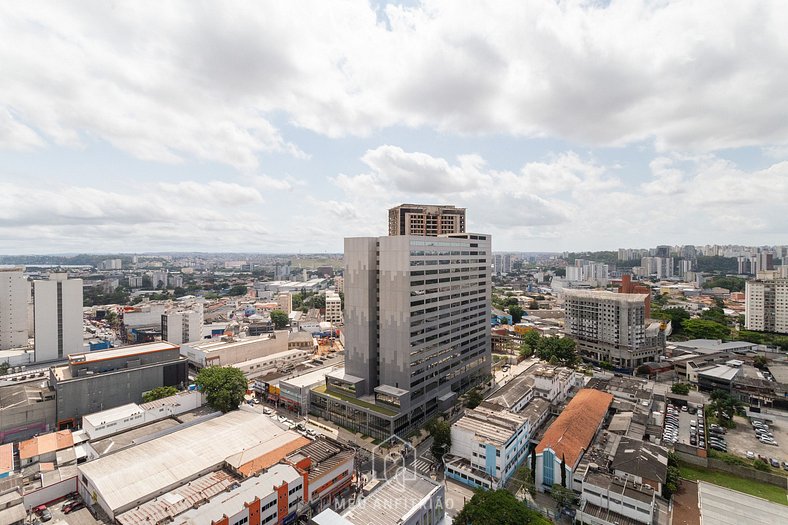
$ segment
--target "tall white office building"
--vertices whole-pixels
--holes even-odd
[[[30,296],[30,285],[23,273],[24,267],[6,267],[0,269],[0,350],[22,347],[28,345],[28,304]]]
[[[42,362],[64,359],[70,353],[82,352],[83,342],[83,279],[68,279],[66,273],[52,273],[47,280],[34,281],[34,311],[35,361]]]

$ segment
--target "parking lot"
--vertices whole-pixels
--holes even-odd
[[[669,406],[667,409],[665,430],[663,434],[663,439],[672,441],[692,446],[701,446],[705,445],[704,429],[701,424],[702,418],[702,409],[697,410],[691,409],[684,411],[680,407],[674,405],[671,410]]]
[[[47,506],[52,515],[52,519],[44,524],[45,525],[66,523],[69,525],[96,525],[100,523],[91,514],[88,509],[84,508],[65,514],[62,509],[65,500],[61,500]]]
[[[736,428],[728,430],[726,437],[728,442],[728,452],[736,455],[745,456],[747,451],[751,451],[757,455],[760,454],[769,458],[777,458],[780,462],[788,461],[788,425],[781,421],[776,421],[773,423],[769,423],[770,431],[774,436],[777,446],[770,445],[760,442],[757,438],[750,422],[746,417],[735,416],[734,420],[736,424]]]

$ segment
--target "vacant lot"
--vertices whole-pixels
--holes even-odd
[[[788,505],[788,495],[786,491],[776,486],[756,481],[738,477],[726,473],[703,469],[703,468],[681,463],[680,468],[682,478],[688,479],[694,481],[701,480],[775,502],[784,505]]]

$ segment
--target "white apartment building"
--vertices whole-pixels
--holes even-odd
[[[574,370],[570,368],[545,365],[540,365],[531,373],[530,368],[528,372],[533,379],[534,396],[546,399],[552,403],[559,404],[564,402],[572,389],[577,383],[577,376]]]
[[[565,332],[576,340],[580,354],[595,361],[606,361],[616,367],[627,368],[635,368],[645,362],[656,360],[664,348],[664,341],[658,324],[646,326],[646,302],[649,298],[649,294],[638,294],[616,293],[606,291],[565,289],[563,293],[566,313]]]
[[[54,273],[49,275],[49,280],[34,281],[34,309],[35,361],[41,362],[64,359],[68,354],[81,352],[83,345],[83,279],[68,279],[66,273]]]
[[[745,326],[747,330],[764,331],[782,333],[788,333],[788,279],[779,278],[772,280],[761,280],[747,281],[745,289]]]
[[[572,282],[592,282],[604,285],[608,282],[609,268],[607,264],[588,261],[577,260],[575,266],[569,266],[564,270],[566,271],[565,280]]]
[[[326,306],[325,311],[325,321],[334,324],[339,324],[342,320],[342,316],[341,299],[338,293],[328,290],[326,294],[325,302]]]
[[[659,279],[674,277],[674,259],[671,257],[643,257],[641,260],[641,267],[642,271],[645,276],[655,276]]]
[[[22,347],[28,345],[28,305],[30,297],[30,285],[25,276],[23,267],[0,268],[0,350]]]
[[[494,490],[503,487],[527,457],[529,450],[531,427],[528,419],[512,412],[480,406],[471,410],[466,410],[465,415],[451,426],[452,445],[450,455],[446,459],[446,476],[476,488],[481,487]]]
[[[203,305],[199,303],[194,303],[190,309],[171,312],[162,315],[161,319],[162,339],[177,345],[202,340],[202,327],[204,323],[203,312]]]

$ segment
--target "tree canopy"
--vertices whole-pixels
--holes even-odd
[[[717,322],[704,319],[689,319],[683,321],[681,325],[684,333],[690,338],[705,339],[714,339],[725,340],[729,338],[730,332],[729,328]]]
[[[432,455],[440,462],[444,454],[450,450],[452,441],[451,438],[451,426],[446,420],[436,420],[431,424],[429,429],[433,439],[431,450]]]
[[[500,489],[493,491],[476,491],[472,497],[454,519],[453,523],[460,525],[477,525],[484,524],[507,525],[549,525],[550,521],[545,518],[540,514],[530,509],[507,490]]]
[[[746,280],[738,277],[721,275],[713,277],[703,283],[702,287],[706,289],[710,288],[719,287],[727,289],[733,292],[744,292]]]
[[[672,393],[679,395],[688,395],[690,390],[690,385],[685,383],[677,383],[672,385],[671,389]]]
[[[195,383],[206,396],[206,400],[210,406],[225,413],[237,409],[242,401],[247,389],[248,383],[246,378],[240,369],[233,367],[220,367],[212,366],[201,369],[198,374]]]
[[[144,393],[142,397],[144,403],[150,402],[177,394],[178,390],[172,386],[164,386],[160,387],[157,387],[149,391]]]
[[[235,285],[229,289],[228,294],[230,296],[238,296],[245,295],[247,292],[247,286],[245,285]]]
[[[468,392],[467,397],[467,408],[471,409],[475,408],[482,402],[483,398],[481,393],[475,388]]]
[[[515,324],[519,323],[521,321],[524,311],[520,306],[516,305],[511,305],[508,310],[512,318],[512,323]]]
[[[282,310],[276,309],[270,312],[270,316],[275,328],[280,329],[285,328],[289,322],[289,318],[287,314]]]

